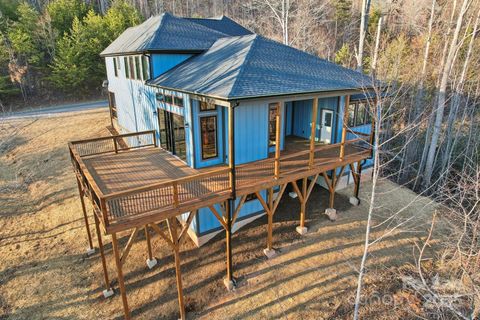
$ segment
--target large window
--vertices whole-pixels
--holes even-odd
[[[115,77],[118,77],[117,61],[117,57],[114,57],[113,60],[114,73]]]
[[[135,56],[135,69],[136,79],[141,80],[142,80],[141,77],[142,77],[141,66],[140,56]]]
[[[149,78],[149,60],[147,56],[142,56],[142,68],[143,80],[148,80]]]
[[[130,77],[130,79],[134,79],[136,78],[135,71],[134,63],[134,59],[131,55],[129,58]]]
[[[370,114],[368,108],[368,103],[364,102],[351,102],[348,108],[348,126],[351,127],[359,126],[370,123],[371,119]]]
[[[215,111],[216,109],[216,105],[213,103],[209,103],[205,101],[201,101],[200,104],[200,110],[201,112],[210,111]]]
[[[202,158],[204,160],[218,157],[217,142],[217,115],[212,115],[210,116],[204,116],[200,117],[201,140],[201,144]]]
[[[276,126],[277,112],[279,112],[279,103],[272,103],[270,104],[269,105],[269,115],[268,120],[269,122],[268,127],[269,147],[275,146],[276,144]]]
[[[124,57],[124,61],[125,73],[125,77],[128,78],[130,77],[130,70],[128,61],[128,57]]]

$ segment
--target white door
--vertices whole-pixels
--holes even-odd
[[[320,138],[320,142],[327,144],[331,144],[333,121],[333,112],[332,110],[322,109],[321,116],[321,121]]]

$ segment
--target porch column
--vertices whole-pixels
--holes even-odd
[[[276,123],[275,154],[274,171],[274,175],[275,179],[278,179],[280,171],[280,145],[281,125],[281,113],[280,102],[277,107],[276,114]]]
[[[231,198],[226,201],[225,213],[226,217],[226,266],[226,278],[224,279],[224,283],[228,290],[232,290],[235,286],[235,284],[232,272],[232,248],[231,244],[232,226],[232,219],[236,193],[236,180],[235,163],[234,132],[234,109],[237,105],[237,103],[231,103],[228,112],[228,156],[230,172],[229,175],[229,182],[231,190]]]
[[[344,110],[342,128],[341,142],[340,149],[340,154],[339,156],[340,160],[344,160],[345,150],[345,144],[347,132],[348,120],[348,109],[350,102],[350,95],[346,95],[345,98]]]
[[[316,127],[317,123],[318,107],[318,101],[319,97],[315,96],[313,100],[312,111],[312,118],[311,125],[312,123],[311,129],[309,155],[309,165],[310,169],[313,166],[314,162],[314,151],[315,147]]]

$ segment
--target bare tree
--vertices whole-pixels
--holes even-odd
[[[356,57],[357,57],[357,71],[362,71],[363,69],[363,60],[365,40],[366,38],[368,27],[369,15],[371,3],[371,0],[363,0],[362,5],[361,23],[360,28],[360,32],[358,50]]]
[[[458,48],[459,36],[463,21],[469,5],[472,2],[468,0],[464,0],[457,18],[456,27],[451,41],[449,50],[441,76],[441,81],[438,90],[438,101],[436,106],[433,110],[435,119],[433,129],[430,146],[429,145],[427,160],[425,166],[425,175],[423,183],[424,188],[430,186],[432,176],[434,168],[435,157],[440,136],[446,100],[446,93],[450,72],[456,58],[456,53]]]

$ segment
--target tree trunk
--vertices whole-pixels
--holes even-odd
[[[420,76],[420,80],[414,104],[414,111],[412,115],[409,119],[409,124],[417,123],[422,113],[421,110],[424,94],[424,82],[426,75],[427,65],[430,49],[432,32],[435,10],[436,0],[432,1],[427,37],[425,45],[425,48]],[[405,169],[401,171],[401,181],[409,180],[412,172],[412,167],[418,147],[418,139],[414,138],[419,132],[418,128],[412,128],[406,135],[405,163],[410,164]]]
[[[440,137],[444,111],[445,107],[447,86],[449,77],[456,55],[459,34],[462,26],[463,20],[469,4],[469,0],[464,0],[456,22],[456,26],[450,46],[446,62],[441,76],[441,80],[438,92],[438,102],[436,107],[433,111],[435,114],[435,118],[431,141],[425,167],[425,177],[423,185],[425,189],[430,186],[434,167],[435,154],[436,154],[438,143]]]
[[[371,74],[374,78],[376,75],[376,69],[378,57],[379,44],[380,40],[381,31],[383,19],[383,17],[380,17],[378,23],[377,31],[376,36],[375,47],[374,52],[374,56],[372,61],[371,70]]]
[[[419,168],[418,173],[415,179],[414,188],[415,189],[418,183],[421,183],[425,176],[425,165],[427,160],[427,156],[429,151],[431,137],[432,127],[431,129],[433,118],[433,110],[432,113],[429,117],[429,120],[427,130],[427,134],[425,138],[425,143],[423,148],[421,160]],[[440,60],[439,74],[441,74],[443,70],[445,65],[445,61],[447,53],[449,40],[455,15],[456,8],[457,4],[457,0],[454,0],[451,10],[450,20],[449,21],[447,31],[444,38],[444,46],[442,52],[442,56]],[[433,100],[434,102],[434,107],[437,103],[438,99],[438,92],[436,92]],[[439,77],[436,84],[437,89],[440,85],[441,77]]]
[[[450,157],[452,145],[452,133],[455,120],[457,116],[458,111],[460,104],[461,97],[463,93],[466,75],[468,70],[470,60],[473,50],[475,40],[475,36],[478,30],[480,19],[480,9],[477,14],[467,53],[464,62],[461,75],[455,91],[452,102],[452,106],[450,109],[447,123],[446,136],[446,146],[444,152],[442,156],[442,160],[441,173],[445,170]]]
[[[371,0],[363,0],[362,3],[362,10],[360,30],[359,43],[357,55],[357,71],[362,72],[363,70],[363,64],[364,44],[368,27],[369,14],[371,2]]]

